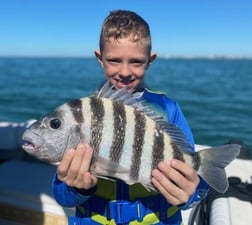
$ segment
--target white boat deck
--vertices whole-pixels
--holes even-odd
[[[209,225],[252,225],[252,204],[249,202],[240,200],[234,197],[229,197],[227,198],[219,198],[213,201],[210,217]],[[242,182],[252,183],[252,160],[248,160],[236,158],[231,164],[229,164],[226,168],[227,177],[236,177],[240,178]],[[189,221],[191,210],[190,209],[183,212],[182,213],[184,221]],[[201,145],[196,145],[196,150],[200,150],[206,147]],[[197,224],[200,225],[202,224]]]
[[[232,225],[240,225],[238,224],[247,225],[251,225],[252,223],[252,204],[249,202],[243,201],[236,198],[231,197],[227,199],[228,201],[230,220],[232,221]],[[252,183],[252,160],[250,160],[236,159],[234,162],[229,165],[228,166],[226,170],[227,172],[228,177],[234,176],[238,177],[244,182]]]

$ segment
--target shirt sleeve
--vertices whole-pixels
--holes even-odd
[[[96,187],[91,189],[87,191],[87,196],[85,193],[85,195],[81,192],[76,189],[76,188],[68,186],[64,182],[60,181],[57,177],[57,173],[56,173],[53,178],[52,185],[52,189],[55,200],[62,206],[65,207],[75,207],[81,204],[91,197],[94,193],[96,189]]]
[[[185,204],[180,207],[183,211],[184,210],[188,209],[196,205],[203,199],[206,197],[209,191],[209,187],[207,183],[199,176],[200,178],[200,182],[196,190],[190,197],[186,204]]]
[[[193,135],[191,131],[190,127],[181,109],[178,103],[168,98],[167,99],[168,104],[166,104],[166,109],[168,116],[169,122],[174,123],[177,127],[181,129],[185,135],[189,143],[193,146],[194,146],[194,140]],[[195,151],[194,147],[193,148]]]

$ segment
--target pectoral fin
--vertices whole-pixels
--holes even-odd
[[[93,162],[90,168],[90,172],[94,174],[99,177],[112,177],[120,179],[124,181],[129,184],[133,183],[132,182],[129,177],[130,171],[128,168],[123,167],[117,163],[99,156],[95,156],[93,160]]]

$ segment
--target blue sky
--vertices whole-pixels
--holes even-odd
[[[94,50],[98,49],[98,40],[102,22],[111,10],[120,9],[126,9],[135,11],[143,17],[149,24],[152,32],[153,50],[160,56],[220,56],[243,57],[252,57],[252,1],[248,0],[144,0],[60,0],[0,0],[0,56],[93,56]]]

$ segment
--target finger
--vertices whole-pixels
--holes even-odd
[[[71,162],[73,158],[75,153],[75,149],[69,149],[64,155],[62,160],[58,166],[57,169],[58,178],[61,180],[65,177],[67,176],[68,170],[71,164]]]
[[[183,174],[180,173],[180,171],[178,171],[171,166],[171,165],[164,162],[160,162],[158,165],[158,168],[163,174],[167,178],[172,182],[178,186],[179,188],[180,186],[180,185],[185,179],[183,175]]]
[[[177,181],[177,184],[184,190],[189,194],[191,194],[194,192],[200,181],[199,177],[197,173],[192,167],[185,163],[181,161],[177,160],[173,160],[171,163],[171,165],[174,169],[178,171],[183,175],[184,179],[181,179]]]
[[[178,205],[179,203],[179,202],[176,197],[175,197],[168,192],[166,190],[155,178],[152,178],[152,182],[153,184],[160,193],[161,194],[164,196],[167,201],[168,202],[173,205]]]
[[[83,177],[84,187],[88,187],[89,188],[95,186],[97,183],[97,177],[90,173],[91,172],[86,172]]]
[[[152,182],[153,184],[157,189],[166,199],[170,204],[177,205],[185,202],[186,200],[185,193],[184,195],[183,191],[179,188],[170,180],[161,172],[158,170],[153,170],[153,175]]]
[[[189,165],[179,160],[175,160],[175,159],[171,161],[171,166],[178,171],[184,175],[188,180],[192,180],[196,178],[195,177],[196,171]]]
[[[168,193],[173,196],[176,196],[178,192],[179,188],[174,184],[172,180],[167,177],[164,173],[157,169],[158,170],[153,170],[152,174],[154,179],[158,182],[158,186],[160,190],[164,189],[163,193],[167,192]]]
[[[71,162],[71,164],[69,168],[67,176],[68,178],[68,180],[75,180],[79,173],[82,162],[85,152],[85,146],[83,144],[79,144],[76,149],[74,156]]]
[[[85,147],[85,150],[83,160],[81,166],[81,167],[83,170],[84,171],[89,171],[91,160],[92,162],[93,153],[93,149],[88,145],[83,146]]]
[[[164,177],[160,182],[161,184],[165,189],[168,193],[177,199],[182,203],[186,202],[189,197],[195,190],[195,185],[191,182],[182,174],[178,170],[174,169],[171,165],[163,162],[162,162],[158,164],[158,168],[163,176]]]
[[[91,160],[92,162],[93,150],[89,145],[84,145],[84,153],[81,164],[80,166],[78,175],[78,179],[83,179],[85,173],[89,171]]]
[[[172,160],[171,165],[172,167],[178,171],[185,177],[187,182],[183,184],[183,188],[190,187],[188,183],[189,182],[191,183],[194,188],[196,188],[198,185],[200,181],[199,177],[195,169],[193,168],[189,165],[181,161],[177,160]],[[182,184],[181,182],[181,184],[180,187]],[[193,191],[194,193],[194,190]]]

